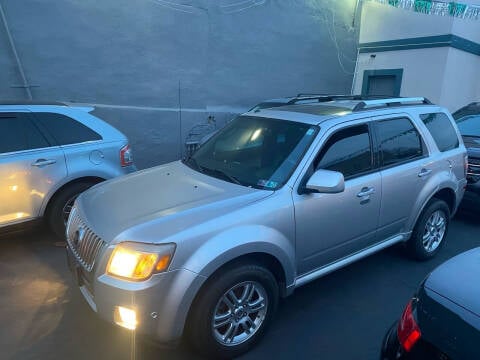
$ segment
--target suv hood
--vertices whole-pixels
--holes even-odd
[[[231,183],[202,174],[177,161],[169,164],[148,169],[102,183],[93,187],[81,195],[77,200],[76,205],[82,217],[95,233],[107,242],[112,242],[117,235],[130,228],[153,220],[162,222],[163,226],[158,227],[158,239],[163,238],[184,229],[215,218],[246,205],[271,195],[274,191],[259,190]]]
[[[480,272],[480,247],[479,247],[463,253],[449,260],[441,265],[432,272],[426,280],[425,287],[448,299],[467,310],[480,317],[480,281],[477,279]]]

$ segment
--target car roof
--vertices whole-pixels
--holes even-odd
[[[66,103],[55,101],[48,101],[28,100],[22,100],[18,99],[20,100],[6,100],[0,101],[0,106],[4,106],[13,105],[20,106],[41,105],[47,105],[64,106],[68,106],[68,104]]]
[[[5,111],[12,111],[25,110],[33,112],[51,112],[64,114],[68,114],[72,110],[80,110],[86,112],[90,112],[96,109],[92,106],[80,104],[55,101],[22,100],[4,100],[0,102],[0,110]]]
[[[459,118],[471,115],[475,115],[480,114],[480,102],[473,102],[459,109],[452,114],[455,119],[459,119]]]
[[[396,109],[415,108],[426,105],[432,105],[426,98],[386,98],[385,99],[365,100],[354,100],[350,99],[342,100],[336,100],[325,102],[318,102],[299,104],[284,105],[273,108],[261,109],[244,114],[250,116],[254,116],[275,118],[306,123],[313,125],[318,125],[327,120],[337,117],[339,118],[356,113],[375,112],[379,115],[386,110]]]

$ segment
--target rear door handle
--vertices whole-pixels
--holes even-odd
[[[371,195],[375,193],[375,189],[372,187],[364,187],[357,195],[357,197],[362,198]]]
[[[52,159],[39,159],[30,165],[37,167],[41,167],[49,165],[57,163],[56,162],[56,160]]]
[[[432,170],[430,169],[423,168],[418,174],[418,177],[423,177],[427,176],[431,174]]]

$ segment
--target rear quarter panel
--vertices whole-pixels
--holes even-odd
[[[99,141],[62,146],[66,162],[67,172],[67,176],[53,186],[50,191],[46,196],[42,205],[41,214],[44,214],[49,201],[56,192],[62,187],[72,181],[86,177],[96,177],[105,180],[124,175],[136,170],[134,166],[125,167],[121,167],[120,162],[120,149],[127,144],[127,140],[106,143]]]
[[[424,179],[425,183],[418,197],[406,226],[406,231],[412,231],[418,218],[430,199],[438,192],[443,189],[451,189],[455,194],[455,201],[453,212],[455,212],[464,194],[466,183],[464,164],[464,160],[466,155],[466,150],[461,136],[449,112],[443,108],[437,107],[429,107],[412,110],[412,115],[417,123],[430,154],[430,160],[428,167],[432,169],[432,175]],[[447,115],[453,126],[456,131],[459,142],[459,147],[445,152],[440,152],[435,141],[430,132],[424,124],[420,117],[421,114],[426,114],[429,113],[443,113]]]

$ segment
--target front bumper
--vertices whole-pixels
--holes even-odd
[[[85,299],[92,309],[104,320],[115,323],[114,315],[118,305],[136,311],[137,321],[136,333],[142,335],[164,345],[175,345],[181,337],[190,307],[205,278],[193,272],[184,269],[171,271],[155,275],[143,282],[131,282],[118,279],[105,274],[97,269],[103,268],[102,263],[90,273],[86,272],[77,261],[70,248],[67,245],[67,254],[68,264],[76,283]]]

